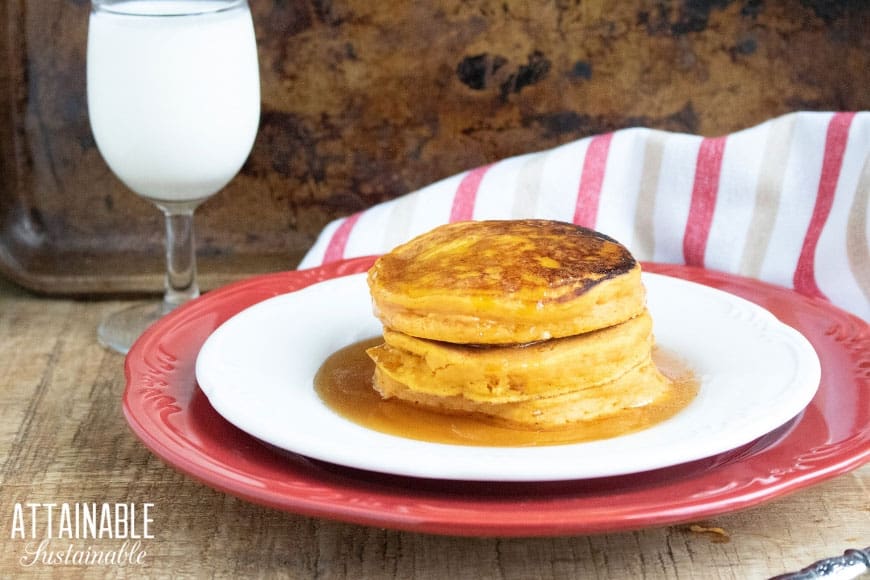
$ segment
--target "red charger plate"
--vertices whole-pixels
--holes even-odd
[[[668,468],[618,477],[539,483],[498,483],[419,479],[367,472],[333,465],[267,446],[231,425],[214,411],[194,380],[195,359],[203,342],[224,320],[259,301],[331,278],[366,271],[375,258],[365,256],[312,269],[260,276],[215,290],[169,314],[145,332],[127,355],[123,411],[132,430],[150,450],[170,465],[212,487],[258,504],[305,515],[418,532],[478,536],[536,536],[610,532],[691,521],[753,506],[859,467],[870,459],[870,328],[865,322],[821,300],[808,298],[786,289],[747,278],[680,265],[644,264],[645,270],[690,280],[731,292],[763,306],[808,337],[821,359],[822,377],[819,390],[807,408],[790,422],[746,446],[705,459]]]

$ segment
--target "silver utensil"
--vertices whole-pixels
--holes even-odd
[[[845,551],[842,556],[827,558],[816,562],[796,572],[775,576],[769,580],[812,580],[817,579],[834,580],[850,580],[870,574],[870,547],[862,549],[850,549]]]

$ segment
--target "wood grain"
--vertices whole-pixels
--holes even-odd
[[[124,384],[122,357],[99,347],[93,331],[103,315],[127,303],[74,301],[35,297],[0,279],[0,485],[0,577],[71,578],[159,577],[190,578],[266,577],[344,579],[477,579],[517,580],[571,578],[762,578],[802,567],[815,560],[870,543],[870,466],[755,508],[691,524],[604,535],[550,538],[463,538],[407,533],[302,517],[253,505],[213,490],[163,465],[130,433],[121,414],[120,399]],[[152,502],[155,538],[146,542],[145,568],[20,566],[27,542],[10,536],[15,502]]]

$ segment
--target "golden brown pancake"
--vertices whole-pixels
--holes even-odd
[[[640,276],[640,266],[625,247],[606,235],[576,225],[546,220],[494,220],[461,222],[441,226],[402,245],[378,259],[369,272],[368,281],[376,314],[386,327],[408,335],[434,340],[465,344],[519,344],[581,334],[618,324],[639,315],[645,309],[645,296]]]
[[[367,275],[375,312],[384,325],[384,343],[367,351],[375,363],[374,387],[380,394],[449,413],[480,414],[497,421],[525,428],[551,428],[578,421],[589,421],[661,400],[670,392],[670,381],[659,372],[652,360],[652,320],[646,308],[640,266],[623,245],[600,233],[570,224],[545,220],[466,221],[439,227],[399,247],[377,260]]]
[[[649,358],[652,344],[652,320],[645,309],[641,314],[623,323],[580,335],[522,345],[500,346],[470,346],[422,339],[384,328],[384,343],[367,351],[382,373],[416,393],[442,397],[460,397],[472,401],[494,403],[523,401],[590,388],[616,379]]]
[[[614,415],[626,409],[644,406],[667,396],[671,385],[670,381],[660,373],[652,361],[648,360],[615,380],[587,389],[524,401],[504,403],[488,403],[470,400],[460,396],[438,396],[415,391],[387,376],[381,367],[376,367],[374,378],[375,388],[386,398],[395,397],[402,400],[448,413],[476,413],[516,427],[540,429],[559,427],[573,422],[594,420]]]

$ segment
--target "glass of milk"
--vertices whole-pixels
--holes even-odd
[[[238,172],[252,148],[259,122],[260,92],[256,40],[247,0],[93,0],[88,33],[87,64],[87,91],[90,122],[98,148],[112,171],[135,193],[152,201],[166,216],[166,288],[162,304],[133,307],[110,316],[100,326],[97,337],[104,345],[124,353],[147,326],[175,307],[199,295],[193,229],[194,208],[225,186]]]

